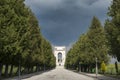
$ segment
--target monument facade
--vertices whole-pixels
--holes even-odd
[[[66,47],[64,46],[54,46],[54,55],[56,58],[56,66],[64,66],[66,57]]]

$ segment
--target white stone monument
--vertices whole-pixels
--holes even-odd
[[[66,57],[66,47],[64,46],[54,46],[54,55],[56,58],[56,66],[64,66]]]

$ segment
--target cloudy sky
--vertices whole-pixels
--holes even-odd
[[[81,34],[87,31],[89,26],[91,22],[92,17],[94,16],[98,17],[100,21],[101,21],[103,25],[106,18],[107,18],[106,14],[110,5],[112,0],[26,0],[25,3],[25,4],[31,8],[33,12],[36,16],[39,21],[40,26],[42,34],[44,35],[46,39],[48,39],[51,43],[52,44],[57,46],[61,46],[63,45],[68,46],[73,43],[79,38]]]

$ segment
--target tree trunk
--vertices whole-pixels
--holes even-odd
[[[13,65],[11,65],[11,67],[9,75],[12,76],[13,69]]]
[[[21,66],[18,66],[17,69],[16,74],[19,75],[19,71],[21,74]]]
[[[90,72],[90,66],[88,66],[88,72]]]
[[[38,65],[36,65],[36,72],[38,72]]]
[[[18,78],[21,80],[21,69],[22,67],[19,62],[18,71]]]
[[[85,72],[85,66],[83,64],[83,72]]]
[[[2,79],[1,76],[2,74],[2,70],[3,66],[0,62],[0,80]]]
[[[118,64],[116,60],[115,65],[117,75],[118,73]]]
[[[86,66],[84,66],[84,72],[86,72]]]
[[[9,65],[7,63],[5,66],[5,77],[8,77],[8,69]]]
[[[25,68],[25,73],[28,73],[29,71],[28,67]]]
[[[44,72],[46,69],[46,65],[44,63]]]
[[[30,73],[30,67],[28,67],[28,73]]]
[[[33,68],[34,68],[32,65],[30,72],[34,73],[33,72]]]
[[[81,72],[83,72],[82,68],[82,64],[81,67]]]
[[[16,75],[17,73],[18,75],[19,68],[17,67]]]

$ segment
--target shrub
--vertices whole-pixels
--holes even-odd
[[[101,70],[103,74],[104,74],[107,69],[106,66],[107,65],[103,62],[105,61],[102,61],[101,66]]]

